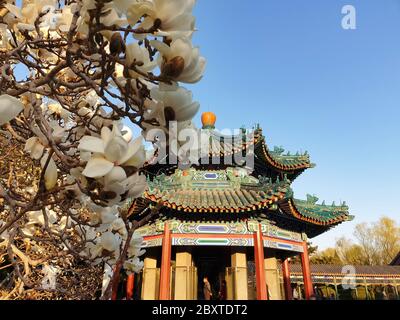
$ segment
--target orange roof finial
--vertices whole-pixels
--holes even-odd
[[[201,118],[203,129],[215,129],[216,115],[212,112],[204,112],[201,117]]]

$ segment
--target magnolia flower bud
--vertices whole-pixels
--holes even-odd
[[[99,195],[100,199],[105,200],[109,200],[113,199],[118,195],[113,191],[101,191]]]
[[[99,33],[96,33],[94,37],[95,42],[100,46],[103,44],[104,40],[103,35]]]
[[[110,46],[110,53],[114,55],[118,55],[123,52],[125,52],[125,45],[122,37],[120,33],[118,31],[111,36],[110,43],[109,48]]]
[[[166,108],[165,106],[164,113],[165,119],[167,126],[170,121],[174,121],[176,119],[176,115],[174,109],[171,107],[167,106]]]
[[[181,56],[177,56],[162,65],[161,70],[163,75],[168,77],[175,78],[179,77],[182,73],[184,69],[185,65],[185,61],[184,60]]]

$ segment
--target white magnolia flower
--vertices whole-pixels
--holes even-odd
[[[146,251],[146,250],[141,249],[141,246],[130,246],[128,249],[128,256],[138,256],[138,257],[143,255]]]
[[[46,150],[44,144],[39,137],[32,137],[27,140],[25,144],[24,151],[29,153],[33,159],[38,160],[40,159],[40,164],[43,170],[46,164],[48,156],[48,150]],[[53,188],[57,183],[57,177],[58,179],[57,170],[57,166],[53,158],[50,159],[45,172],[44,177],[46,189],[49,190]],[[55,133],[55,138],[56,138],[59,133]],[[62,132],[64,133],[64,129]]]
[[[90,242],[86,244],[86,248],[85,249],[81,254],[86,255],[84,254],[88,254],[91,259],[94,259],[100,256],[103,250],[103,248],[100,243],[94,243]]]
[[[106,9],[102,12],[108,12],[108,14],[101,17],[100,22],[106,26],[110,26],[114,25],[122,27],[123,26],[127,25],[128,22],[127,22],[126,18],[120,16],[115,8],[113,3],[109,4],[111,5],[105,7]]]
[[[80,100],[80,105],[88,105],[88,107],[92,109],[92,110],[96,108],[99,103],[100,99],[95,90],[89,90],[84,96],[84,97],[81,102]]]
[[[200,132],[191,121],[186,121],[177,124],[176,133],[170,144],[170,151],[176,155],[179,160],[181,164],[199,164],[199,160],[202,156],[200,139]]]
[[[36,230],[36,225],[40,225],[43,226],[44,224],[44,217],[42,212],[40,211],[31,211],[26,213],[26,215],[27,221],[22,229],[23,234],[27,235],[28,236],[32,236],[35,234]]]
[[[178,122],[191,120],[199,110],[200,106],[198,102],[192,102],[192,92],[182,87],[177,87],[175,90],[167,86],[159,86],[161,87],[151,89],[151,96],[155,101],[152,107],[148,108],[145,114],[145,119],[150,119],[154,118],[158,121],[160,125],[166,127],[169,121],[178,121]]]
[[[54,188],[57,183],[58,174],[57,173],[57,167],[55,162],[52,156],[49,160],[44,176],[45,184],[45,186],[47,190],[52,190],[50,189]],[[47,162],[48,157],[48,153],[47,153],[41,158],[40,163],[43,170]]]
[[[121,128],[121,132],[122,136],[127,143],[128,141],[128,143],[132,141],[133,136],[133,132],[132,131],[128,126],[124,125]]]
[[[0,24],[0,49],[6,49],[11,48],[11,45],[9,43],[10,40],[12,40],[11,34],[8,28],[7,24],[1,23]]]
[[[58,122],[59,121],[53,120],[52,119],[49,123],[49,125],[52,129],[52,135],[53,139],[56,143],[65,142],[65,141],[67,137],[67,131],[65,127],[61,127]]]
[[[8,229],[4,230],[1,234],[0,232],[0,239],[7,241],[9,238],[9,234],[7,230]],[[2,228],[6,223],[5,221],[0,219],[0,228]]]
[[[145,18],[140,22],[139,27],[146,29],[152,26],[154,22],[156,15],[154,3],[153,1],[145,0],[128,1],[124,0],[117,0],[114,2],[117,10],[126,12],[127,16],[127,20],[130,25],[135,26],[143,16]]]
[[[36,58],[42,61],[46,67],[41,68],[45,72],[49,72],[54,68],[57,63],[59,59],[59,57],[55,54],[54,53],[42,48],[38,49],[40,50],[31,50],[32,55]],[[54,32],[44,31],[45,37],[49,36],[50,37],[50,35],[55,33],[57,32]],[[51,36],[54,40],[54,38],[58,37],[58,33],[57,36]]]
[[[107,232],[106,232],[101,235],[100,242],[101,246],[106,250],[112,252],[118,249],[121,242],[121,238],[117,235],[109,231]]]
[[[118,9],[127,12],[128,22],[132,25],[136,25],[139,20],[144,17],[139,26],[144,29],[147,29],[153,26],[155,21],[159,19],[160,23],[158,30],[155,34],[157,36],[164,36],[173,39],[181,37],[190,37],[194,31],[195,19],[192,13],[192,11],[196,0],[164,0],[142,1],[137,1],[132,4],[132,2],[124,0],[113,1]]]
[[[42,272],[44,275],[41,282],[43,290],[44,289],[53,289],[53,291],[56,287],[56,282],[58,272],[59,274],[59,269],[55,266],[47,265],[47,264],[43,266]]]
[[[14,5],[9,3],[4,6],[20,21],[16,25],[17,29],[21,30],[34,31],[35,29],[35,22],[39,15],[47,12],[46,14],[41,16],[41,22],[38,27],[50,28],[54,28],[56,23],[57,17],[61,16],[56,14],[55,9],[57,5],[55,0],[37,0],[30,2],[25,2],[21,9]]]
[[[130,197],[135,198],[139,197],[143,193],[147,186],[146,176],[140,175],[137,173],[130,176],[124,180],[120,181],[120,180],[112,182],[105,182],[104,191],[110,191],[116,194],[114,197],[110,196],[110,199],[104,200],[109,206],[118,204],[122,201],[121,195],[126,194],[126,197]]]
[[[124,269],[130,272],[138,273],[143,268],[144,264],[139,258],[135,257],[134,258],[126,260],[123,265]]]
[[[23,234],[29,236],[33,236],[38,229],[37,228],[45,225],[46,221],[42,210],[38,210],[36,211],[30,211],[26,213],[25,217],[27,218],[27,222],[24,224],[24,228],[22,230]],[[65,222],[66,217],[63,217],[62,221],[60,220],[61,223],[58,223],[57,213],[50,209],[45,208],[45,212],[47,217],[47,221],[48,225],[47,226],[55,232],[60,230],[65,226]]]
[[[96,206],[99,208],[95,211],[99,213],[101,220],[102,224],[109,225],[113,223],[117,218],[118,212],[116,208],[117,207],[102,207]]]
[[[106,26],[110,26],[115,25],[119,27],[123,27],[128,23],[125,17],[119,15],[114,6],[113,0],[109,3],[106,3],[103,7],[101,16],[100,17],[100,23]],[[96,1],[92,0],[85,0],[81,9],[80,10],[80,16],[77,22],[78,27],[77,30],[79,34],[86,35],[89,33],[89,28],[90,16],[88,11],[95,9]],[[112,34],[111,30],[105,30],[101,32],[109,41]]]
[[[2,94],[4,95],[0,95],[0,125],[2,125],[8,122],[16,117],[24,108],[24,106],[22,102],[18,99],[7,94]]]
[[[83,225],[84,226],[77,227],[79,226],[76,226],[76,230],[79,232],[84,232],[84,234],[86,241],[92,241],[96,239],[97,237],[97,233],[93,227],[91,227]]]
[[[30,138],[26,141],[24,151],[30,153],[31,157],[36,160],[38,160],[42,157],[44,150],[44,145],[40,142],[39,138],[35,136]]]
[[[106,127],[103,127],[101,131],[101,138],[90,136],[84,136],[80,141],[79,150],[92,152],[92,156],[88,162],[82,174],[87,177],[96,178],[105,177],[105,180],[109,183],[116,181],[122,181],[127,178],[125,172],[120,166],[129,166],[140,167],[144,164],[145,154],[141,136],[137,138],[129,143],[124,139],[118,127],[115,123],[112,131]]]
[[[62,9],[62,13],[60,16],[57,20],[56,24],[58,29],[62,32],[68,32],[70,28],[71,22],[72,24],[73,15],[75,11],[76,5],[74,2],[72,5],[66,6]]]
[[[193,48],[190,40],[182,38],[173,41],[169,46],[166,44],[157,40],[151,40],[150,44],[160,52],[160,54],[158,61],[162,74],[175,80],[187,83],[193,83],[197,82],[202,78],[206,65],[206,61],[204,57],[200,56],[199,48]]]
[[[118,219],[114,220],[111,226],[112,230],[115,231],[119,232],[120,231],[123,229],[125,230],[126,228],[124,221],[123,222],[122,218],[116,218]]]
[[[107,263],[105,263],[103,273],[102,290],[102,294],[104,294],[112,277],[113,273],[113,270],[111,266]]]
[[[71,114],[70,112],[61,106],[61,104],[57,103],[52,103],[47,105],[48,110],[50,115],[57,115],[65,121],[67,121]]]
[[[95,111],[90,108],[81,105],[78,110],[77,112],[79,116],[86,120],[90,120],[90,129],[94,128],[95,130],[99,129],[103,127],[109,126],[112,124],[112,120],[107,118],[108,114],[105,112],[103,108],[99,108]],[[77,136],[78,138],[83,136],[83,135],[86,131],[86,127],[84,126],[80,126],[76,129],[77,131]]]
[[[96,129],[95,131],[99,130],[103,127],[112,125],[112,121],[109,117],[109,114],[102,108],[97,107],[101,101],[95,90],[90,90],[77,104],[76,112],[78,115],[80,117],[87,121],[90,120],[90,128],[94,127]],[[80,126],[76,129],[79,131],[83,128],[82,132],[79,132],[78,133],[78,137],[82,137],[81,133],[87,129],[84,127]]]
[[[134,232],[130,241],[128,251],[128,257],[139,256],[140,256],[145,253],[145,250],[141,250],[141,247],[143,243],[143,239],[144,240],[142,236],[136,232]]]
[[[126,46],[126,63],[128,67],[132,65],[132,63],[137,62],[136,67],[140,71],[146,73],[151,71],[157,66],[157,62],[155,60],[151,61],[150,59],[148,50],[146,48],[139,46],[137,41]],[[140,75],[134,71],[129,71],[130,76],[137,79]]]

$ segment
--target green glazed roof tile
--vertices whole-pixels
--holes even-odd
[[[344,202],[340,205],[325,205],[324,202],[321,204],[317,204],[318,198],[314,196],[307,195],[307,200],[292,199],[288,199],[287,202],[280,204],[281,209],[286,213],[294,216],[299,219],[307,221],[313,223],[323,225],[333,225],[345,221],[353,220],[353,216],[349,216],[349,210],[348,206]]]

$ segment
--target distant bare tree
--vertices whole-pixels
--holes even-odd
[[[389,264],[400,250],[400,228],[395,220],[384,216],[374,223],[369,224],[365,223],[358,224],[355,228],[354,233],[357,242],[355,243],[343,236],[337,240],[334,248],[329,248],[321,252],[317,251],[311,258],[312,263],[344,264],[361,265],[385,265]]]

